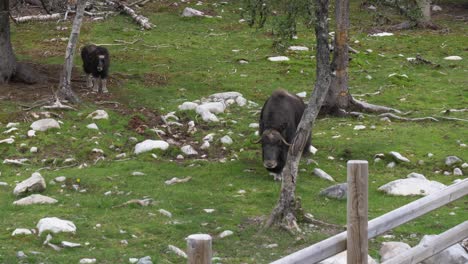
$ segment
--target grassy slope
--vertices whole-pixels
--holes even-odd
[[[209,125],[210,131],[231,130],[236,144],[232,148],[240,158],[227,163],[188,161],[181,163],[169,162],[179,151],[174,150],[155,161],[147,154],[122,162],[106,162],[84,169],[42,170],[42,174],[48,181],[63,174],[71,179],[69,184],[78,182],[88,192],[82,193],[51,184],[44,194],[59,199],[59,205],[50,206],[14,207],[11,187],[0,189],[0,227],[0,263],[16,263],[15,252],[36,250],[45,254],[29,257],[29,263],[76,263],[81,257],[95,257],[102,263],[127,263],[129,257],[153,256],[157,263],[182,263],[181,259],[166,250],[169,243],[185,249],[184,236],[200,232],[216,235],[227,229],[234,231],[234,236],[214,241],[215,256],[223,258],[222,263],[265,263],[322,239],[328,235],[317,228],[305,228],[306,232],[301,240],[277,230],[258,234],[258,225],[251,224],[250,218],[267,215],[276,202],[280,186],[266,174],[260,163],[258,146],[251,144],[254,130],[247,127],[258,118],[246,109],[232,107],[224,117],[228,120],[235,120],[239,123]],[[239,91],[248,99],[261,104],[274,89],[281,87],[295,92],[310,91],[314,80],[316,63],[309,58],[313,53],[290,53],[291,61],[286,63],[269,63],[265,57],[278,54],[271,49],[270,35],[238,23],[239,16],[237,8],[229,5],[215,9],[224,19],[183,19],[178,16],[179,11],[162,8],[156,4],[148,4],[145,13],[158,28],[147,32],[140,31],[127,17],[118,16],[103,22],[84,26],[80,42],[111,43],[116,39],[128,41],[142,40],[131,46],[111,46],[112,72],[145,76],[109,88],[120,100],[132,106],[143,106],[163,112],[175,111],[178,104],[220,91]],[[370,16],[354,7],[352,38],[361,42],[351,46],[362,51],[372,49],[373,53],[353,55],[350,71],[350,86],[354,94],[373,92],[382,87],[382,94],[367,99],[371,102],[414,112],[413,116],[434,115],[447,108],[464,108],[467,104],[466,59],[458,62],[443,61],[443,57],[450,55],[466,56],[467,33],[461,22],[440,20],[440,24],[450,24],[452,31],[444,36],[428,31],[413,31],[397,32],[395,37],[371,38],[360,29],[369,25]],[[389,197],[377,192],[377,188],[388,181],[401,178],[414,170],[432,179],[449,185],[455,177],[433,174],[434,169],[444,169],[443,160],[446,155],[456,155],[467,161],[466,149],[458,147],[457,140],[467,143],[466,124],[453,122],[431,123],[384,123],[373,117],[362,120],[331,118],[320,119],[314,130],[314,145],[320,150],[314,159],[339,182],[345,181],[346,159],[371,159],[375,153],[398,151],[412,160],[411,164],[400,165],[395,169],[387,169],[383,163],[370,165],[370,219],[407,203],[417,198]],[[0,180],[10,184],[28,177],[36,169],[44,166],[40,160],[58,158],[58,163],[69,156],[92,165],[89,154],[92,148],[99,147],[112,159],[116,152],[108,146],[113,145],[130,154],[133,146],[128,137],[144,138],[126,129],[128,118],[111,111],[111,121],[98,122],[102,135],[84,128],[90,121],[83,118],[97,107],[87,103],[78,112],[65,113],[60,135],[55,132],[40,133],[35,139],[18,138],[12,146],[1,145],[1,157],[29,157],[34,165],[23,168],[2,166]],[[55,23],[21,25],[13,28],[13,40],[16,52],[20,58],[49,63],[61,63],[64,53],[41,40],[67,36],[67,31],[57,33]],[[326,199],[317,195],[318,191],[331,184],[310,175],[314,165],[302,165],[307,171],[300,174],[298,189],[305,209],[319,219],[338,224],[346,224],[345,202]],[[467,219],[466,198],[392,231],[399,239],[414,244],[422,234],[438,233]],[[54,242],[65,240],[90,244],[84,247],[56,252],[42,246],[43,238],[31,237],[10,238],[12,230],[19,227],[32,227],[44,216],[55,216],[74,221],[78,228],[76,235],[63,234],[54,236]],[[146,208],[135,207],[111,208],[128,200],[147,196],[153,198],[157,204]],[[437,68],[407,64],[405,57],[413,57],[418,53],[442,66]],[[168,187],[163,184],[167,178],[193,176],[192,182]],[[294,44],[314,47],[313,34],[303,31]],[[355,124],[375,125],[377,129],[355,132],[353,128]],[[147,80],[157,74],[168,80],[164,86]],[[375,257],[382,237],[371,243],[371,252]],[[408,79],[387,78],[392,72],[409,75]],[[172,220],[157,213],[162,207],[173,214]],[[29,146],[38,146],[41,152],[36,155],[28,154]],[[53,55],[46,58],[38,55],[43,50],[50,50]],[[13,104],[1,102],[3,109],[14,110]],[[145,176],[130,176],[133,171],[146,172]],[[246,65],[237,64],[237,59],[247,59],[250,63]],[[19,128],[24,135],[29,124],[23,123]],[[217,209],[212,215],[202,212],[206,208]],[[21,143],[27,143],[22,154],[17,154]],[[278,248],[266,249],[264,245],[278,243]],[[206,134],[206,129],[194,136],[201,137]],[[432,159],[427,158],[427,152],[435,153]],[[425,160],[425,165],[417,165],[417,160]],[[245,190],[246,194],[239,196],[238,190]],[[128,247],[119,242],[128,239]],[[122,133],[122,137],[113,136],[114,132]],[[157,46],[161,48],[149,48],[143,44]],[[336,157],[334,161],[327,160],[328,156]],[[103,196],[110,189],[114,194]]]

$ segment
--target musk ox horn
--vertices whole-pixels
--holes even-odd
[[[262,137],[261,136],[258,140],[251,142],[254,144],[258,144],[262,141]]]
[[[281,136],[281,140],[285,145],[289,146],[288,147],[292,145],[293,144],[288,143],[281,135],[280,138]]]

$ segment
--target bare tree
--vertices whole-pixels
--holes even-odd
[[[12,77],[15,72],[16,68],[16,59],[11,45],[10,38],[9,12],[9,0],[0,0],[0,83],[8,82]]]
[[[60,79],[59,92],[59,96],[64,99],[68,100],[74,103],[81,101],[79,99],[73,91],[71,87],[71,77],[73,65],[73,61],[78,40],[80,32],[86,1],[84,0],[78,0],[77,5],[76,14],[73,23],[72,29],[66,51],[64,64]]]

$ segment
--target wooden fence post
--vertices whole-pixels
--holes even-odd
[[[187,246],[188,264],[212,264],[212,239],[210,235],[206,234],[194,234],[187,237]]]
[[[361,160],[350,160],[347,164],[347,177],[348,187],[347,210],[347,230],[348,234],[347,239],[347,264],[368,264],[368,179],[368,162]]]

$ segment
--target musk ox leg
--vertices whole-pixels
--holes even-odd
[[[86,87],[88,88],[92,88],[93,86],[93,78],[91,74],[86,74]]]
[[[98,93],[99,91],[99,87],[100,79],[98,78],[93,78],[93,92],[94,92]]]
[[[276,173],[270,172],[269,175],[273,176],[275,181],[282,181],[282,173]]]
[[[108,93],[107,84],[107,79],[100,79],[101,81],[101,85],[102,93]]]

